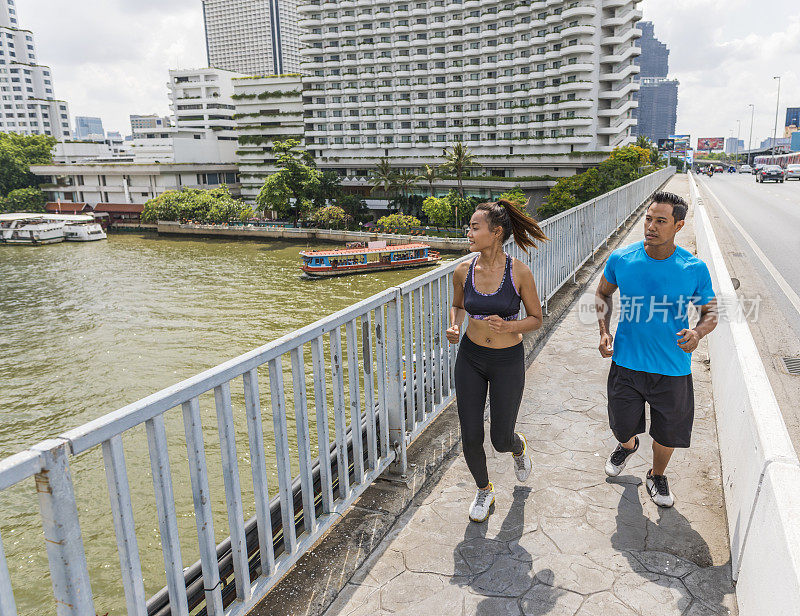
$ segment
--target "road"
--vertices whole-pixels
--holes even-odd
[[[800,237],[800,180],[781,183],[756,183],[753,175],[716,174],[713,178],[701,177],[698,183],[706,198],[713,224],[730,272],[741,284],[738,293],[752,310],[748,322],[782,411],[796,450],[800,452],[800,375],[789,375],[783,362],[783,357],[800,357]]]

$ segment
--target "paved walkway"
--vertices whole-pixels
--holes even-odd
[[[730,576],[730,564],[706,343],[702,342],[692,359],[696,396],[696,417],[691,450],[677,450],[667,473],[677,503],[673,509],[661,510],[650,501],[643,486],[651,444],[648,435],[620,477],[608,480],[602,470],[606,457],[616,444],[607,425],[605,385],[610,363],[599,356],[597,326],[582,324],[577,304],[560,324],[528,371],[518,426],[527,436],[534,460],[534,473],[526,485],[516,485],[510,454],[495,454],[487,438],[486,446],[490,476],[496,487],[496,506],[487,523],[473,524],[466,517],[475,487],[461,454],[448,464],[437,483],[421,493],[326,611],[329,616],[395,614],[422,616],[463,615],[639,616],[737,614]],[[694,252],[692,218],[678,237],[679,243]],[[688,194],[685,175],[672,179],[669,190]],[[638,241],[643,233],[638,223],[623,243]],[[587,288],[593,292],[598,278]]]

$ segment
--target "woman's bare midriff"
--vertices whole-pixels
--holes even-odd
[[[468,323],[465,335],[476,344],[486,347],[499,349],[513,346],[522,341],[523,337],[521,333],[498,333],[491,330],[488,323],[483,320],[470,317]]]

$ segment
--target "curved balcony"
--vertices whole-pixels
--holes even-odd
[[[643,15],[642,11],[639,9],[632,9],[621,16],[617,16],[604,19],[600,22],[602,27],[616,27],[624,24],[630,22],[634,23],[640,21]]]
[[[563,11],[561,15],[562,19],[567,19],[573,17],[577,17],[581,16],[588,17],[593,17],[597,14],[597,10],[595,6],[587,5],[580,5],[580,6],[569,8]]]
[[[601,73],[599,79],[601,81],[619,81],[633,75],[639,74],[641,69],[638,65],[631,64],[615,72]]]
[[[641,48],[634,46],[632,46],[625,49],[624,51],[614,54],[600,55],[600,63],[619,63],[641,54]]]

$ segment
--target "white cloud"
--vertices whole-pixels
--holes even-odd
[[[206,66],[206,60],[201,0],[72,0],[16,0],[21,27],[33,30],[39,62],[52,68],[56,96],[69,102],[72,116],[81,115],[102,117],[106,130],[119,130],[123,135],[130,133],[129,115],[140,113],[169,114],[166,83],[169,69]]]
[[[786,107],[800,107],[800,74],[797,63],[800,58],[800,4],[795,0],[773,0],[757,3],[746,0],[644,0],[641,6],[646,19],[655,23],[655,36],[670,47],[670,76],[680,80],[677,132],[691,134],[694,144],[697,137],[709,136],[729,137],[737,132],[737,119],[741,122],[740,136],[747,146],[750,129],[750,102],[756,106],[753,127],[753,145],[757,146],[762,139],[772,136],[775,119],[777,83],[772,76],[781,75],[780,108],[778,118],[778,136],[782,136]]]

